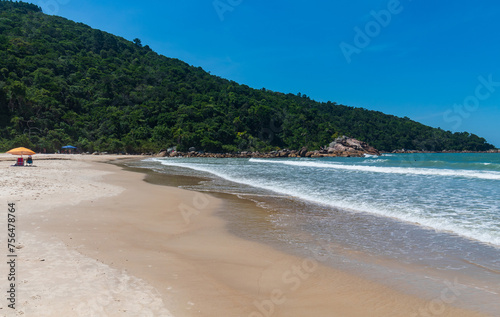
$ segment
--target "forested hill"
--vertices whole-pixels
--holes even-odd
[[[304,95],[285,94],[264,89],[259,90],[211,75],[200,68],[191,66],[179,60],[159,55],[136,39],[132,42],[63,18],[43,14],[38,6],[20,2],[0,1],[0,151],[15,146],[26,146],[38,150],[54,151],[67,144],[75,145],[86,151],[148,152],[174,146],[183,151],[190,147],[211,152],[233,152],[247,150],[267,151],[278,148],[298,149],[304,146],[315,149],[328,144],[338,135],[347,135],[369,143],[380,150],[408,149],[423,150],[486,150],[494,147],[481,138],[467,133],[453,133],[422,125],[407,118],[400,118],[373,111],[340,105],[333,102],[319,103]]]

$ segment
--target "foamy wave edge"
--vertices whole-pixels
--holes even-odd
[[[358,208],[351,206],[347,206],[343,204],[334,204],[317,200],[313,198],[296,193],[285,191],[267,186],[262,184],[245,180],[236,179],[227,175],[205,168],[197,166],[193,166],[193,164],[173,161],[168,161],[154,158],[149,160],[158,162],[166,166],[176,166],[208,173],[232,182],[264,189],[283,194],[295,197],[299,199],[343,209],[358,212],[364,212],[377,215],[383,217],[387,217],[408,223],[412,223],[418,225],[443,232],[449,232],[467,239],[473,240],[500,248],[500,238],[492,235],[486,232],[482,232],[477,229],[467,230],[447,221],[441,221],[434,219],[419,218],[408,214],[398,214],[377,209],[372,207],[368,209],[364,208]]]
[[[495,180],[500,180],[500,172],[488,171],[489,172],[466,170],[436,169],[432,168],[415,168],[393,167],[364,166],[358,165],[346,165],[331,163],[305,162],[279,161],[275,161],[260,159],[255,159],[251,158],[249,162],[257,163],[280,164],[286,165],[307,167],[324,168],[337,169],[353,171],[379,173],[388,173],[393,174],[414,175],[440,176],[453,177],[462,177]]]

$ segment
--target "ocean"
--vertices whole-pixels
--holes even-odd
[[[500,317],[500,154],[431,154],[421,153],[416,154],[388,154],[358,158],[292,158],[266,159],[156,158],[148,159],[131,165],[173,176],[194,176],[202,179],[196,183],[179,186],[187,189],[206,192],[228,194],[255,202],[264,212],[259,215],[245,215],[229,210],[224,214],[235,234],[260,241],[303,256],[312,256],[328,265],[358,274],[408,293],[415,294],[431,300],[440,296],[451,282],[462,287],[453,305],[479,310]],[[253,227],[252,216],[267,224],[265,231]]]

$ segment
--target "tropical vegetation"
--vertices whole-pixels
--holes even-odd
[[[159,55],[138,39],[131,41],[61,17],[45,15],[38,6],[22,2],[0,1],[0,151],[17,146],[26,146],[39,151],[55,152],[63,145],[72,144],[84,151],[136,152],[154,152],[171,147],[183,150],[191,148],[211,152],[236,152],[246,150],[268,151],[281,148],[296,149],[306,146],[310,149],[317,149],[329,143],[339,135],[347,135],[366,142],[380,150],[387,151],[403,148],[413,150],[487,150],[494,147],[482,138],[466,132],[456,133],[430,127],[411,120],[361,108],[350,107],[332,102],[317,102],[302,94],[286,94],[265,89],[256,89],[212,75],[199,67],[191,66],[177,59]]]

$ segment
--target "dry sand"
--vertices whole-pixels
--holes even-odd
[[[16,276],[17,303],[15,313],[7,306],[8,302],[2,298],[0,302],[0,316],[172,316],[165,307],[160,296],[156,290],[143,280],[129,275],[123,269],[110,267],[92,258],[83,255],[76,250],[68,247],[59,239],[47,234],[43,230],[48,224],[50,213],[63,206],[70,209],[82,202],[120,194],[125,188],[103,182],[103,177],[111,172],[103,170],[93,169],[90,161],[107,161],[113,157],[69,155],[39,155],[34,157],[36,167],[9,167],[13,162],[12,156],[0,155],[0,202],[4,210],[0,222],[0,235],[7,237],[6,218],[7,202],[16,202],[18,207],[16,227],[18,242]],[[7,265],[0,265],[0,284],[7,288]],[[7,247],[5,239],[0,239],[2,243]],[[3,252],[5,260],[7,252]]]
[[[456,300],[453,288],[443,286],[443,296],[430,301],[399,293],[386,287],[322,265],[312,259],[299,258],[258,243],[241,239],[228,233],[223,220],[215,212],[225,207],[224,201],[204,194],[143,182],[144,174],[125,171],[115,165],[96,163],[121,157],[68,155],[34,157],[36,168],[9,167],[14,161],[11,156],[0,155],[0,202],[5,210],[0,220],[0,236],[6,236],[7,201],[16,201],[19,207],[17,227],[19,239],[17,266],[17,311],[10,310],[5,299],[0,299],[0,315],[51,316],[266,316],[482,316],[471,312],[463,311],[444,304]],[[0,266],[0,285],[7,287],[7,264]]]

